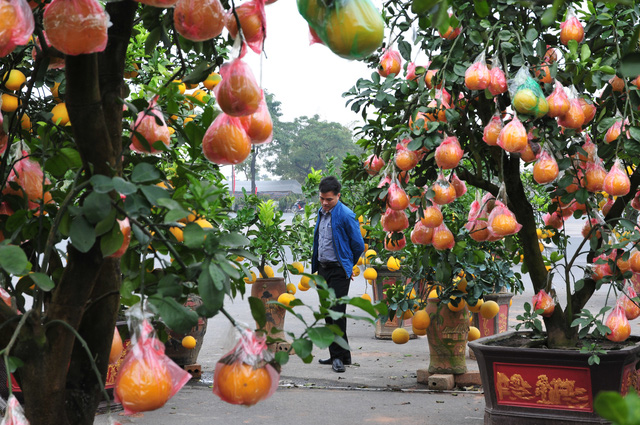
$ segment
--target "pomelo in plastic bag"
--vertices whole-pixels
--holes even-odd
[[[446,169],[452,169],[457,167],[464,154],[464,153],[456,136],[447,136],[435,150],[435,161],[439,168]]]
[[[625,293],[621,294],[618,301],[623,309],[628,320],[633,320],[640,316],[640,307],[632,300],[638,296],[635,290],[631,284],[625,284]]]
[[[123,241],[119,249],[108,257],[112,258],[118,258],[122,257],[128,248],[130,243],[131,237],[131,228],[129,220],[126,216],[123,220],[118,219],[117,221],[121,232],[123,236]]]
[[[494,96],[507,92],[508,89],[506,77],[498,62],[497,63],[498,65],[494,66],[490,71],[490,82],[487,88],[488,88],[489,92]]]
[[[454,186],[456,193],[456,199],[462,196],[467,192],[467,188],[465,182],[459,179],[459,178],[455,172],[453,172],[450,179],[450,183]]]
[[[604,168],[600,159],[598,158],[596,161],[587,163],[587,164],[584,176],[585,184],[585,188],[589,191],[595,193],[603,190],[604,181],[607,174]]]
[[[548,151],[544,150],[536,162],[533,168],[533,176],[535,181],[540,184],[546,184],[551,182],[555,180],[559,173],[559,167],[555,159]]]
[[[272,139],[273,129],[273,124],[267,104],[263,99],[257,111],[249,115],[238,117],[251,141],[253,145],[269,143]]]
[[[611,311],[604,324],[612,331],[606,335],[607,339],[616,342],[621,342],[626,340],[630,335],[631,331],[631,327],[623,309],[619,302],[617,303],[615,308]]]
[[[235,39],[238,33],[238,27],[237,22],[239,21],[246,44],[256,53],[260,54],[263,48],[263,42],[266,36],[266,21],[265,4],[264,0],[252,0],[236,7],[235,10],[238,17],[237,21],[232,9],[226,14],[225,24],[231,36]]]
[[[557,210],[552,213],[545,213],[543,216],[543,220],[546,226],[555,228],[557,230],[561,230],[564,225],[563,217]]]
[[[579,43],[583,41],[585,34],[583,26],[577,18],[571,14],[570,15],[567,20],[561,23],[560,28],[560,39],[561,43],[567,46],[570,40],[574,40]]]
[[[2,191],[3,194],[10,194],[22,197],[26,194],[27,200],[34,203],[38,203],[42,200],[45,204],[52,201],[51,196],[48,192],[44,192],[43,183],[47,185],[52,183],[46,178],[44,178],[43,170],[38,162],[28,157],[28,152],[22,151],[23,158],[14,163],[7,178],[5,187]],[[12,183],[19,185],[19,189],[14,189]]]
[[[18,46],[27,44],[35,28],[35,23],[31,9],[26,0],[4,0],[0,2],[0,58],[9,54]]]
[[[484,54],[482,54],[476,60],[465,72],[465,84],[468,89],[473,90],[483,90],[487,88],[491,81],[491,75],[484,58]]]
[[[364,166],[366,173],[372,176],[375,175],[384,167],[385,163],[383,159],[372,153],[364,162]]]
[[[225,11],[219,0],[178,0],[175,7],[173,15],[175,29],[180,35],[189,40],[196,41],[204,41],[219,36],[224,28],[225,16]]]
[[[421,223],[427,227],[432,228],[438,227],[443,221],[443,215],[438,205],[434,204],[425,208],[423,211],[423,217],[420,219]]]
[[[220,70],[222,81],[214,87],[214,91],[217,102],[223,112],[233,117],[237,117],[252,114],[257,111],[263,98],[263,93],[258,85],[252,72],[249,66],[239,58],[223,65]]]
[[[395,74],[397,76],[400,72],[402,64],[402,59],[399,52],[395,50],[391,49],[385,49],[381,57],[380,62],[377,69],[378,73],[383,77],[387,77],[391,74]]]
[[[17,398],[12,394],[8,398],[6,404],[4,416],[2,420],[2,425],[29,425],[29,422],[25,416],[24,411]]]
[[[575,129],[579,129],[583,124],[585,119],[583,110],[578,99],[571,99],[569,109],[566,113],[558,118],[558,125],[566,128]]]
[[[488,227],[490,234],[498,237],[502,237],[514,234],[520,231],[522,225],[518,223],[513,212],[510,211],[506,205],[499,201],[496,201],[494,207],[488,217]]]
[[[168,147],[170,143],[170,132],[166,124],[161,110],[156,103],[156,99],[153,99],[149,104],[148,108],[138,113],[138,115],[132,129],[131,142],[130,149],[136,152],[143,153],[157,154],[162,151],[153,146],[160,141],[164,146]]]
[[[409,205],[409,199],[404,190],[397,182],[393,181],[390,185],[388,190],[387,199],[387,204],[389,208],[400,211],[406,209]]]
[[[585,125],[592,121],[595,116],[596,112],[596,107],[591,100],[586,99],[582,97],[578,99],[579,103],[582,108],[584,116],[584,120],[583,125]]]
[[[616,159],[611,169],[607,174],[603,182],[603,189],[611,196],[623,196],[629,193],[630,189],[630,180],[621,163],[621,159]]]
[[[527,132],[524,126],[516,115],[512,120],[502,128],[499,134],[497,144],[506,151],[513,153],[522,151],[528,142]]]
[[[410,238],[411,242],[415,244],[422,245],[427,245],[431,244],[432,239],[433,235],[433,228],[428,227],[423,224],[420,220],[417,220],[415,225],[411,233]]]
[[[550,317],[553,313],[555,309],[555,304],[552,297],[543,289],[533,296],[532,302],[534,311],[541,310],[544,311],[540,314],[544,317]]]
[[[43,18],[43,24],[49,44],[64,54],[71,55],[89,54],[103,51],[106,47],[108,39],[107,29],[111,25],[109,17],[104,8],[97,0],[54,0],[45,7]]]
[[[394,210],[391,208],[387,208],[384,213],[381,217],[380,222],[383,230],[387,232],[400,231],[407,229],[409,227],[409,223],[408,218],[404,210]]]
[[[330,6],[326,6],[323,0],[297,0],[298,11],[305,18],[320,40],[336,54],[347,59],[361,59],[367,57],[381,46],[384,38],[384,20],[379,12],[370,0],[334,0]]]
[[[565,115],[569,111],[570,103],[569,99],[562,87],[561,83],[556,82],[554,90],[551,95],[547,96],[547,101],[549,105],[549,109],[548,116],[553,117],[559,117]]]
[[[443,223],[433,230],[433,234],[431,243],[435,249],[440,250],[452,249],[455,245],[455,239],[453,234],[448,228],[445,223]]]
[[[448,204],[452,202],[456,199],[456,190],[454,186],[445,178],[443,174],[440,174],[437,181],[430,187],[434,191],[433,202],[439,205],[443,205]]]
[[[220,113],[212,123],[205,133],[202,143],[202,148],[205,158],[214,163],[221,165],[234,165],[243,162],[249,155],[251,151],[251,141],[239,119],[228,115],[224,113]]]
[[[610,143],[618,139],[618,138],[621,134],[622,130],[623,119],[618,119],[620,120],[615,121],[613,125],[608,129],[605,135],[604,140],[606,143]]]
[[[503,127],[502,120],[499,115],[495,114],[484,128],[483,133],[483,141],[491,146],[497,146],[498,142],[498,137]]]
[[[390,232],[386,234],[384,243],[385,245],[385,249],[389,251],[395,252],[400,250],[406,247],[406,238],[404,233],[398,232]]]
[[[467,223],[464,226],[469,232],[470,237],[474,240],[479,242],[487,240],[489,235],[486,211],[481,206],[480,202],[476,199],[471,204],[467,219]]]

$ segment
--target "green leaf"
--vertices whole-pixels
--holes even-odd
[[[488,2],[485,0],[474,0],[474,7],[477,15],[482,18],[488,16],[490,10],[489,7]]]
[[[311,341],[306,339],[295,339],[291,346],[292,348],[299,357],[304,358],[308,357],[312,351],[313,345]]]
[[[19,275],[23,274],[28,271],[31,267],[27,257],[23,250],[19,247],[14,245],[0,245],[0,267],[5,270],[8,274]]]
[[[38,287],[44,291],[48,292],[55,287],[55,285],[51,278],[47,274],[36,272],[38,273],[30,273],[29,276]]]
[[[83,216],[76,216],[72,221],[70,229],[70,236],[73,246],[81,252],[85,253],[89,251],[96,241],[95,229],[91,225]]]
[[[411,10],[414,14],[419,15],[423,15],[427,13],[431,9],[441,0],[413,0],[411,3]]]
[[[135,183],[144,183],[158,180],[161,178],[161,174],[159,170],[153,165],[148,163],[139,163],[133,169],[131,177],[131,181]]]
[[[120,229],[120,226],[116,221],[112,227],[111,231],[103,235],[100,239],[100,243],[101,251],[104,257],[107,257],[113,254],[120,249],[124,241],[124,237]]]
[[[219,290],[223,290],[226,281],[228,277],[217,264],[210,263],[208,267],[209,273],[215,287]]]
[[[7,359],[7,363],[9,371],[9,373],[15,373],[18,368],[23,366],[24,362],[20,359],[16,357],[12,356],[8,356]]]
[[[581,62],[585,63],[590,58],[591,54],[590,48],[589,48],[588,44],[584,43],[586,44],[582,44],[581,49],[581,55],[580,53]]]
[[[183,228],[184,241],[184,245],[192,249],[196,249],[202,246],[204,242],[206,235],[205,231],[197,224],[192,223],[188,223],[185,228]]]
[[[329,329],[325,327],[319,327],[317,328],[309,328],[308,333],[309,337],[313,343],[321,349],[329,347],[334,340],[335,334]]]
[[[538,37],[538,31],[534,28],[529,28],[527,31],[525,36],[526,40],[530,41],[531,42],[535,41]]]
[[[403,58],[407,61],[411,61],[411,44],[404,40],[401,40],[398,44],[398,48],[399,52]]]
[[[261,328],[265,327],[266,323],[266,312],[264,304],[260,298],[250,296],[248,299],[252,316],[256,322],[257,326]]]
[[[627,417],[628,419],[628,407],[624,399],[618,392],[610,391],[600,391],[594,401],[594,407],[597,413],[605,419],[617,424],[628,424]]]
[[[45,163],[45,171],[46,171],[57,177],[61,177],[70,170],[74,170],[81,167],[82,163],[79,152],[71,148],[61,148],[50,158]]]
[[[275,354],[275,360],[279,363],[277,364],[283,365],[287,364],[289,360],[289,352],[287,351],[277,351]]]
[[[374,317],[377,317],[377,314],[371,302],[360,297],[353,297],[349,302],[350,305],[353,305],[365,311]]]
[[[154,185],[152,186],[141,186],[140,189],[150,204],[154,206],[160,206],[160,199],[169,198],[168,192],[160,187]]]
[[[175,299],[168,297],[163,297],[158,294],[155,294],[149,298],[150,304],[152,305],[163,321],[170,329],[182,334],[186,333],[198,324],[198,314],[193,310],[179,303]]]
[[[226,246],[231,247],[243,247],[249,245],[249,239],[237,233],[227,233],[222,235],[219,239],[219,243]]]
[[[217,290],[211,278],[208,270],[203,270],[198,279],[198,293],[202,299],[203,303],[197,310],[199,314],[206,317],[210,317],[218,313],[221,308],[222,308],[224,300],[224,292]]]
[[[640,144],[638,141],[630,139],[626,139],[624,142],[624,149],[625,153],[632,156],[632,157],[636,157],[640,156]]]
[[[96,224],[95,230],[96,236],[100,236],[112,230],[116,221],[117,212],[113,207],[109,212],[108,216]]]
[[[135,184],[128,182],[120,177],[114,177],[112,181],[114,189],[121,194],[126,195],[134,194],[137,190],[137,186]]]
[[[91,223],[97,223],[108,217],[111,210],[111,198],[106,194],[93,191],[85,199],[82,208],[83,216]]]
[[[636,140],[636,141],[640,141],[640,128],[638,127],[633,126],[628,128],[630,134],[632,138]]]
[[[622,77],[629,78],[634,78],[640,75],[640,52],[632,52],[623,56],[620,62],[619,70]]]

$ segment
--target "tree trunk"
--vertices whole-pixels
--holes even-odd
[[[38,309],[31,312],[21,332],[26,338],[19,338],[12,353],[26,364],[15,372],[24,395],[25,414],[32,425],[88,425],[94,422],[97,406],[102,397],[113,333],[120,303],[119,292],[121,276],[119,259],[102,257],[99,238],[93,248],[84,254],[69,245],[67,264],[62,276],[53,291],[43,316]],[[123,71],[137,3],[127,0],[108,3],[106,7],[113,25],[109,29],[109,40],[106,50],[99,54],[67,56],[65,69],[67,85],[66,102],[78,150],[82,159],[85,179],[97,174],[113,177],[122,174],[122,115]],[[87,344],[90,355],[68,327],[75,329]],[[100,380],[93,369],[93,360],[100,375]],[[112,193],[114,201],[119,201],[119,194]],[[0,308],[0,316],[6,316],[4,309]]]
[[[259,149],[255,146],[254,145],[252,152],[250,165],[251,185],[251,193],[252,195],[256,194],[256,161],[258,150]]]

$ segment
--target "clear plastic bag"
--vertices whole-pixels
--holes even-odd
[[[240,117],[239,118],[247,134],[254,145],[270,143],[273,135],[273,122],[267,105],[263,98],[257,111],[252,114]]]
[[[464,153],[456,136],[447,136],[435,150],[435,160],[437,165],[442,169],[452,169],[457,167],[464,154]]]
[[[603,184],[603,189],[611,196],[624,196],[630,192],[630,180],[619,158],[615,160],[615,161],[612,167],[605,177]]]
[[[0,425],[29,425],[29,421],[25,417],[23,409],[16,397],[12,393],[7,400],[7,405],[3,419]]]
[[[7,21],[2,23],[0,31],[0,57],[8,56],[17,46],[27,44],[35,28],[35,23],[30,6],[26,0],[5,0],[0,3],[0,11]]]
[[[522,67],[516,74],[513,80],[510,81],[509,90],[511,97],[513,107],[519,113],[537,117],[543,116],[548,112],[549,108],[547,101],[537,81],[531,77],[530,73],[527,67]]]
[[[507,92],[508,88],[506,76],[502,68],[501,64],[497,56],[492,59],[492,67],[490,71],[490,82],[488,86],[488,91],[494,96]]]
[[[486,63],[484,51],[476,58],[474,62],[465,72],[465,84],[468,89],[473,90],[483,90],[489,87],[491,80],[491,75]]]
[[[251,140],[247,134],[239,118],[230,116],[224,113],[220,113],[208,128],[203,138],[202,145],[203,154],[207,160],[220,165],[231,165],[243,162],[249,155],[251,151]]]
[[[181,36],[189,40],[196,41],[204,41],[219,36],[224,28],[225,11],[219,0],[178,0],[175,6],[173,16],[175,29]]]
[[[409,227],[409,223],[408,218],[406,214],[403,210],[399,211],[394,210],[390,208],[387,208],[382,216],[380,220],[382,227],[385,232],[401,231],[406,229]]]
[[[214,87],[214,91],[217,102],[223,112],[233,117],[238,117],[252,114],[257,111],[263,99],[263,91],[258,85],[252,72],[249,66],[239,58],[223,65],[220,70],[222,81]]]
[[[547,96],[547,101],[549,108],[548,116],[553,118],[560,117],[564,115],[569,111],[570,103],[569,99],[561,83],[556,81],[554,90],[551,95]]]
[[[68,55],[75,55],[95,53],[104,51],[108,41],[108,29],[111,25],[109,17],[101,3],[96,0],[54,0],[45,7],[43,18],[43,25],[48,42],[59,51]]]
[[[326,0],[297,0],[298,11],[305,19],[318,38],[337,55],[347,59],[361,59],[368,56],[380,47],[384,38],[384,20],[379,12],[370,0],[334,0],[328,7]]]
[[[236,7],[235,11],[238,17],[237,21],[232,9],[229,11],[226,17],[226,26],[231,36],[235,39],[238,34],[238,22],[239,20],[244,40],[247,44],[255,53],[259,54],[262,52],[264,39],[266,38],[266,25],[265,0],[252,0]]]
[[[517,221],[514,214],[508,208],[508,207],[501,202],[496,200],[495,205],[488,217],[488,228],[490,235],[501,238],[519,232],[522,227]]]
[[[129,325],[132,335],[132,341],[128,352],[119,369],[116,379],[114,395],[115,401],[122,404],[126,415],[138,412],[150,411],[160,408],[184,386],[192,376],[184,370],[164,354],[165,347],[163,343],[154,336],[154,331],[150,321],[151,314],[141,309],[140,305],[136,305],[127,312]]]
[[[213,392],[227,403],[250,406],[268,398],[276,391],[279,380],[279,370],[276,369],[277,363],[273,362],[271,353],[268,349],[266,343],[266,337],[256,335],[254,331],[246,329],[240,333],[238,342],[233,349],[218,361],[215,368],[214,377]]]
[[[163,151],[155,143],[160,142],[168,147],[170,143],[170,139],[171,135],[164,119],[163,113],[160,108],[156,103],[157,99],[154,98],[149,104],[148,108],[138,113],[136,120],[132,129],[131,142],[130,149],[136,152],[142,153],[157,154]]]

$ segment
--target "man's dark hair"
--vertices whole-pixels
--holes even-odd
[[[332,192],[336,195],[340,193],[341,189],[341,185],[337,178],[333,176],[327,176],[322,179],[319,185],[319,192],[322,193]]]

